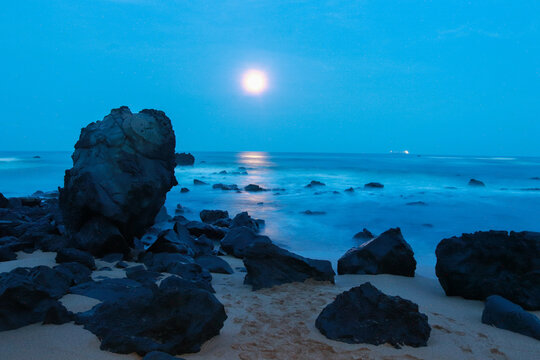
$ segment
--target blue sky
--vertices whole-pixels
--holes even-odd
[[[382,153],[407,149],[414,153],[488,155],[540,155],[540,1],[245,1],[166,1],[142,0],[32,1],[20,0],[5,2],[0,17],[0,62],[1,150],[71,150],[83,125],[103,118],[113,108],[127,104],[134,112],[146,107],[164,110],[173,121],[179,150],[241,150]],[[254,67],[268,72],[270,89],[262,96],[245,96],[238,81],[243,70]]]

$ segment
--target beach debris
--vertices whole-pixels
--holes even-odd
[[[521,306],[517,305],[498,295],[491,295],[486,300],[485,307],[482,314],[482,323],[525,335],[540,340],[540,319],[533,314],[526,312]]]
[[[388,296],[380,291],[370,283],[367,282],[359,286],[353,288],[338,295],[335,300],[324,308],[316,320],[315,325],[323,335],[330,339],[352,344],[365,343],[376,345],[388,343],[398,348],[403,345],[415,347],[426,346],[431,332],[427,316],[419,312],[417,304],[397,296]]]
[[[162,111],[145,109],[138,113],[133,114],[128,107],[124,106],[113,110],[101,121],[94,122],[83,128],[73,154],[73,167],[65,172],[64,188],[60,190],[60,204],[66,228],[73,238],[83,229],[86,233],[83,244],[75,238],[74,245],[95,255],[102,255],[108,252],[127,252],[126,246],[132,246],[134,237],[140,237],[154,222],[154,218],[164,204],[167,192],[178,183],[174,175],[175,161],[175,135],[169,118]],[[104,227],[107,240],[103,241]]]
[[[175,153],[175,162],[176,166],[185,166],[194,165],[195,159],[195,157],[190,153]]]
[[[302,282],[309,279],[320,281],[327,281],[333,283],[335,274],[332,268],[330,261],[324,260],[317,260],[306,258],[288,251],[270,242],[253,242],[244,251],[243,261],[247,271],[244,281],[244,284],[252,285],[252,290],[257,290],[287,283],[296,282]]]
[[[527,231],[518,232],[495,231],[481,231],[470,234],[444,239],[439,243],[436,249],[436,274],[443,289],[448,296],[461,296],[467,299],[485,300],[488,296],[497,294],[519,305],[528,310],[540,310],[540,233]]]
[[[389,274],[413,277],[416,269],[416,262],[412,249],[403,237],[400,228],[393,228],[386,231],[377,237],[347,251],[338,261],[338,274]]]

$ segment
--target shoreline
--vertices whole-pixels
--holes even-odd
[[[244,273],[235,269],[243,266],[242,260],[227,256],[222,256],[236,271],[231,275],[212,274],[216,297],[224,304],[228,317],[219,335],[206,342],[199,353],[185,354],[179,357],[190,359],[399,359],[480,359],[532,359],[540,350],[540,343],[535,339],[486,325],[480,322],[484,302],[456,297],[447,297],[436,279],[417,276],[412,278],[390,275],[336,275],[334,284],[313,281],[286,284],[267,289],[252,291],[249,286],[243,284]],[[420,311],[426,314],[432,330],[427,347],[416,348],[404,346],[399,350],[389,345],[347,344],[327,339],[315,327],[315,320],[322,309],[339,293],[368,281],[388,295],[397,295],[417,303]],[[99,340],[92,333],[73,323],[61,325],[48,325],[34,324],[17,329],[3,332],[0,341],[2,359],[9,360],[22,359],[65,360],[74,358],[91,360],[120,359],[140,359],[136,354],[122,355],[99,350]],[[37,251],[31,254],[18,253],[18,259],[0,263],[0,272],[9,271],[20,266],[54,265],[55,253]],[[100,301],[84,296],[69,294],[60,299],[69,310],[76,312],[88,310]],[[93,279],[124,277],[125,271],[113,267],[111,271],[93,271]],[[97,260],[98,269],[111,264]],[[539,317],[540,311],[530,312]]]

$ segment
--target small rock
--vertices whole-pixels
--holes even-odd
[[[413,201],[415,202],[410,202],[406,203],[406,205],[411,206],[425,206],[428,204],[422,201]]]
[[[231,274],[234,272],[228,262],[217,256],[211,255],[204,255],[196,258],[195,262],[212,273]]]
[[[327,213],[324,211],[318,211],[304,210],[306,211],[301,212],[302,214],[309,215],[324,215]]]
[[[267,189],[265,189],[256,184],[250,184],[244,187],[245,192],[246,191],[251,192],[258,192],[267,191]]]
[[[364,228],[361,232],[356,233],[353,237],[354,239],[358,239],[366,241],[375,238],[375,234],[374,236],[368,229]]]
[[[205,182],[197,179],[194,179],[193,182],[194,185],[209,185]]]
[[[215,184],[211,187],[214,189],[219,189],[227,191],[238,191],[239,189],[237,185],[235,184],[226,185],[221,183],[217,183],[219,184]]]
[[[348,192],[354,192],[354,188],[352,187],[346,189],[343,191]]]
[[[185,193],[189,192],[189,189],[184,187],[182,188],[181,188],[180,192],[183,193]]]
[[[384,188],[384,185],[380,183],[376,182],[371,182],[364,185],[364,188],[379,189]]]
[[[230,217],[228,211],[220,210],[202,210],[200,213],[200,218],[202,222],[212,224],[218,220],[222,219],[226,219]]]
[[[72,248],[64,248],[57,251],[57,255],[55,259],[57,263],[77,262],[86,266],[90,269],[96,269],[95,261],[92,255],[84,251]]]
[[[474,179],[470,179],[468,185],[471,186],[481,187],[485,187],[485,184],[481,181]]]
[[[325,184],[319,181],[313,180],[312,181],[304,187],[309,188],[317,187],[324,186],[325,186]]]

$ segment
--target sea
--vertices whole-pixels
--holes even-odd
[[[251,152],[192,152],[196,159],[195,165],[176,167],[176,176],[179,184],[169,192],[165,205],[172,216],[179,203],[185,210],[184,217],[199,220],[199,212],[204,209],[217,209],[228,210],[231,216],[246,210],[251,216],[265,220],[266,224],[261,232],[271,238],[275,243],[303,256],[331,260],[335,268],[338,259],[349,249],[362,243],[352,236],[365,228],[377,235],[391,228],[400,227],[405,240],[412,246],[418,264],[417,275],[435,277],[436,246],[442,239],[482,230],[540,231],[540,157],[444,156],[395,153],[389,154],[285,153]],[[63,185],[64,171],[72,166],[71,152],[4,152],[0,153],[0,190],[6,197],[32,195],[36,190],[52,191]],[[213,190],[211,184],[237,184],[241,189],[248,184],[257,184],[269,191],[258,192]],[[470,178],[484,182],[486,187],[475,187],[468,185]],[[384,188],[364,188],[365,183],[376,182],[383,184]],[[312,180],[323,182],[324,186],[306,187]],[[202,180],[210,185],[193,185],[193,179]],[[181,193],[182,187],[188,188],[189,192]],[[352,187],[355,191],[344,191]]]

